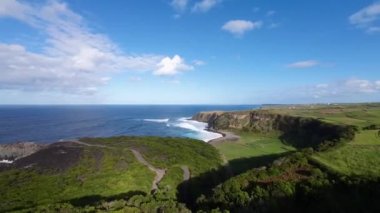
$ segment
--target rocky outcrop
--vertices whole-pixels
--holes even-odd
[[[45,145],[33,143],[34,142],[17,142],[19,143],[5,144],[1,144],[0,147],[0,160],[14,160],[22,158],[30,155],[38,151],[44,147],[45,147]]]
[[[201,112],[194,116],[193,119],[203,122],[207,122],[210,128],[217,130],[234,129],[257,132],[270,132],[277,131],[281,133],[280,139],[284,142],[299,148],[311,147],[315,148],[328,147],[333,146],[342,141],[349,141],[353,139],[356,131],[355,127],[351,126],[333,124],[324,122],[320,120],[313,118],[300,117],[273,113],[265,110],[256,110],[252,111],[228,112]]]

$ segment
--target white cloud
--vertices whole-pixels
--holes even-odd
[[[280,25],[280,23],[273,23],[269,24],[268,28],[270,29],[274,29],[279,27]]]
[[[380,2],[377,2],[362,9],[350,16],[349,19],[350,23],[354,25],[359,28],[365,29],[367,32],[371,33],[380,31],[379,28],[380,23],[378,22],[380,19]]]
[[[360,95],[369,95],[377,93],[380,93],[380,81],[374,81],[362,79],[346,79],[348,80],[334,82],[327,84],[318,84],[314,86],[307,88],[302,89],[310,96],[321,98],[326,97],[347,97]]]
[[[214,7],[218,4],[222,2],[222,0],[202,0],[196,3],[195,4],[192,9],[193,12],[206,12],[213,8]]]
[[[168,81],[169,83],[177,85],[181,84],[181,81],[179,80],[176,79]]]
[[[138,82],[142,80],[142,78],[137,76],[131,76],[133,77],[129,77],[128,80],[132,82]]]
[[[380,27],[376,27],[372,26],[374,27],[369,27],[367,30],[368,33],[379,33],[380,31]]]
[[[172,0],[170,5],[176,10],[179,11],[184,11],[186,8],[188,4],[188,0]]]
[[[320,88],[324,89],[329,87],[329,85],[327,84],[318,84],[317,83],[316,88]]]
[[[378,81],[376,81],[375,84],[375,88],[378,90],[380,90],[380,80]]]
[[[176,54],[173,58],[167,57],[163,58],[157,65],[157,69],[154,72],[155,75],[166,76],[175,75],[183,71],[193,70],[192,69],[194,68],[191,66],[186,64],[184,60],[184,59],[177,55]]]
[[[268,16],[272,16],[276,14],[276,11],[272,10],[269,11],[265,14]]]
[[[3,0],[1,1],[0,2],[0,18],[1,16],[6,17],[12,17],[21,20],[27,21],[28,16],[30,12],[31,8],[27,5],[22,4],[17,1],[13,0]]]
[[[231,33],[235,35],[236,36],[241,36],[248,31],[261,28],[262,24],[263,24],[262,21],[258,21],[254,22],[245,20],[231,20],[227,22],[222,26],[222,29]]]
[[[319,62],[314,60],[307,60],[305,61],[300,61],[292,63],[287,65],[287,67],[291,68],[295,68],[299,69],[315,67],[315,66],[319,65]]]
[[[202,66],[206,64],[204,61],[200,60],[194,60],[193,63],[195,66]]]
[[[70,10],[66,4],[59,1],[52,0],[42,5],[32,5],[16,0],[0,0],[0,17],[7,17],[16,19],[29,25],[46,36],[46,40],[42,45],[42,52],[32,52],[22,45],[0,43],[0,89],[57,91],[61,92],[70,93],[91,94],[97,91],[99,87],[105,85],[111,79],[110,77],[113,73],[126,70],[137,71],[154,71],[159,63],[162,63],[164,56],[154,55],[129,55],[122,52],[106,35],[95,33],[87,27],[82,17]]]
[[[345,80],[343,87],[351,91],[361,92],[366,93],[370,93],[375,92],[378,90],[376,84],[376,82],[372,82],[368,80],[356,79],[350,79],[346,81]]]

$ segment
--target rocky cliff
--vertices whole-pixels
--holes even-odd
[[[321,149],[321,148],[333,146],[340,142],[353,140],[355,134],[356,128],[352,126],[338,125],[324,122],[320,120],[312,118],[300,117],[272,113],[265,110],[256,110],[252,111],[228,112],[201,112],[194,116],[193,119],[199,121],[208,123],[209,127],[216,130],[229,129],[234,129],[257,132],[268,132],[277,131],[281,133],[280,139],[284,142],[300,148],[311,147]]]

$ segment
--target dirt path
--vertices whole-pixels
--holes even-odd
[[[181,167],[182,171],[183,169],[183,181],[185,181],[189,180],[191,176],[190,171],[188,167],[189,166],[184,166],[186,165],[182,166]]]
[[[167,170],[161,169],[156,168],[144,159],[140,152],[136,151],[138,150],[131,149],[132,152],[138,161],[149,168],[152,171],[156,173],[156,175],[153,181],[152,186],[152,190],[157,190],[158,188],[158,184],[164,176]]]
[[[156,173],[156,175],[152,183],[152,190],[157,190],[159,182],[160,182],[166,173],[166,171],[167,170],[163,169],[156,168],[147,161],[144,158],[139,151],[138,151],[134,149],[130,149],[137,160],[142,164],[146,166],[152,171]],[[180,167],[183,171],[183,181],[186,181],[190,179],[191,178],[191,174],[189,169],[188,166],[184,165]],[[108,146],[95,144],[90,144],[76,140],[74,140],[70,141],[81,145],[95,147],[105,148],[109,148]]]
[[[70,142],[73,142],[81,145],[93,147],[108,148],[108,146],[102,145],[93,144],[89,144],[84,142],[82,142],[78,140],[70,140]]]

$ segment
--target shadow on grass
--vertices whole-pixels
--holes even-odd
[[[119,194],[111,196],[107,196],[95,195],[86,196],[69,200],[65,201],[76,207],[84,207],[88,205],[93,205],[97,204],[101,201],[109,201],[118,200],[122,199],[127,200],[132,197],[136,195],[141,195],[145,196],[146,194],[145,192],[139,191],[130,191],[128,192]]]
[[[107,202],[116,200],[120,200],[122,199],[127,200],[136,195],[143,195],[143,196],[147,195],[145,192],[141,191],[130,191],[128,192],[110,196],[92,195],[82,197],[63,201],[59,203],[69,203],[73,206],[75,207],[79,207],[94,206],[98,204],[102,201],[107,201]],[[28,209],[32,209],[38,206],[40,206],[33,203],[30,203],[30,205],[22,206],[9,209],[6,209],[6,211],[18,211]]]
[[[251,169],[258,168],[265,166],[271,163],[275,160],[281,157],[288,155],[293,152],[286,152],[286,153],[266,155],[257,157],[246,158],[242,158],[229,161],[227,165],[220,167],[220,168],[211,170],[189,180],[181,183],[177,188],[178,192],[177,199],[181,202],[186,204],[188,208],[193,209],[195,208],[196,200],[202,194],[206,196],[206,197],[211,194],[213,188],[234,176],[236,176],[247,171]]]

